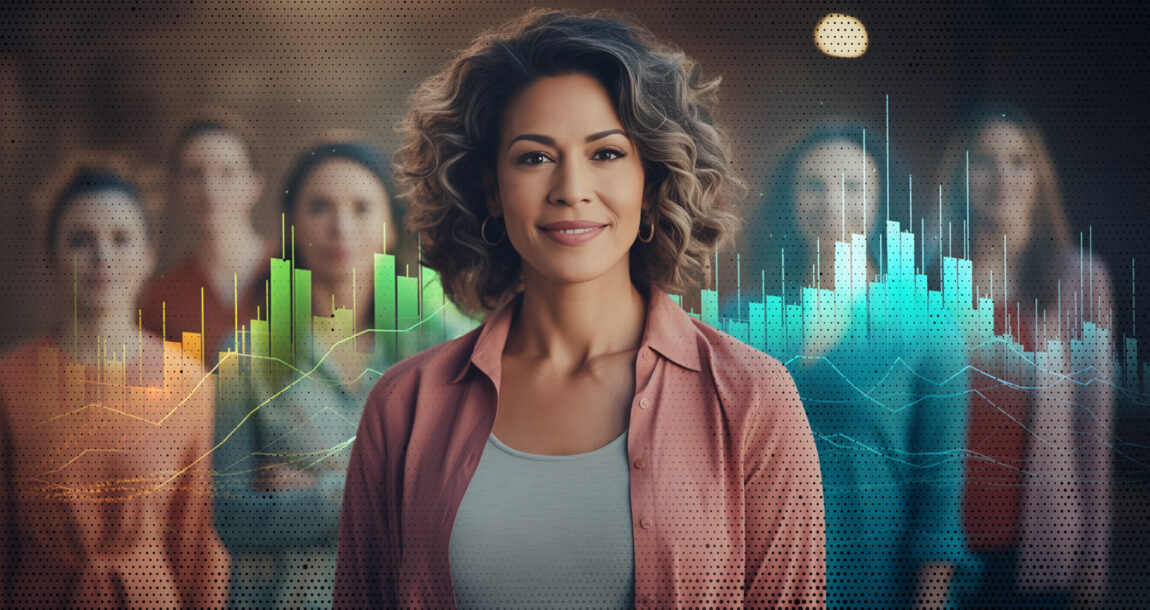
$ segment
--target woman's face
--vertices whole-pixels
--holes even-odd
[[[177,191],[184,216],[204,231],[211,232],[229,229],[226,225],[237,221],[250,222],[250,213],[260,198],[263,185],[261,176],[252,168],[249,150],[239,137],[226,131],[211,130],[197,134],[185,143],[178,157]]]
[[[625,132],[607,90],[594,78],[583,73],[541,78],[519,93],[505,110],[496,157],[496,182],[489,202],[491,215],[503,215],[509,240],[522,259],[526,281],[541,279],[559,284],[582,283],[613,274],[629,278],[629,252],[638,235],[641,216],[644,209],[644,169],[635,145]]]
[[[359,163],[346,159],[335,158],[319,163],[304,180],[290,220],[295,229],[296,246],[303,262],[317,280],[336,283],[351,280],[353,268],[359,281],[370,281],[373,268],[374,253],[383,251],[383,223],[387,222],[388,248],[395,244],[396,234],[390,201],[383,185],[376,175]]]
[[[1038,187],[1038,172],[1031,154],[1031,148],[1024,132],[1012,123],[1001,121],[988,124],[979,131],[970,155],[970,205],[977,222],[976,230],[983,232],[991,231],[998,235],[1026,230],[1030,225],[1030,219],[1037,201]]]
[[[864,154],[862,147],[849,140],[831,140],[815,146],[798,160],[792,185],[797,225],[802,236],[814,246],[816,239],[820,240],[823,248],[833,252],[833,242],[842,240],[845,208],[845,230],[848,241],[851,234],[873,233],[876,227],[879,193],[879,178],[875,161],[869,153]],[[865,176],[865,201],[864,196],[864,172]],[[864,228],[864,210],[866,224]]]
[[[136,299],[155,267],[155,253],[149,241],[146,222],[138,203],[128,194],[113,190],[80,193],[69,202],[61,213],[56,241],[53,245],[53,260],[58,284],[72,288],[75,277],[76,308],[82,317],[118,312],[134,313]]]

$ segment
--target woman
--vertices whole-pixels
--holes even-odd
[[[368,392],[388,363],[385,351],[374,351],[370,340],[351,340],[352,328],[362,331],[374,327],[372,270],[374,253],[381,250],[385,221],[389,249],[394,250],[397,241],[390,186],[390,164],[385,155],[371,145],[358,141],[328,141],[301,152],[284,188],[283,211],[294,230],[296,266],[311,272],[311,312],[316,318],[310,337],[295,336],[294,363],[251,360],[238,369],[253,382],[221,390],[217,419],[217,523],[224,540],[235,559],[231,604],[238,606],[300,606],[329,605],[336,560],[336,534],[350,444]]]
[[[257,316],[257,308],[265,304],[265,285],[270,257],[280,255],[280,249],[267,242],[254,228],[252,213],[263,192],[263,177],[257,168],[255,138],[244,120],[222,109],[208,109],[191,118],[177,134],[169,163],[170,179],[169,224],[187,235],[191,248],[187,255],[155,277],[149,284],[140,302],[145,328],[172,341],[181,341],[182,333],[203,333],[201,344],[207,362],[215,363],[214,349],[233,334],[237,324],[244,325]]]
[[[774,176],[771,206],[760,211],[750,224],[752,261],[773,262],[767,274],[781,283],[781,253],[785,247],[787,302],[801,304],[805,323],[785,355],[817,439],[827,512],[827,594],[829,606],[840,607],[942,607],[952,598],[950,583],[957,569],[969,566],[962,542],[960,502],[965,415],[964,341],[959,326],[939,308],[928,309],[927,293],[914,282],[898,284],[902,239],[883,231],[887,188],[880,142],[865,142],[862,126],[833,121],[813,129],[786,156]],[[920,247],[911,253],[915,270],[933,266]],[[895,203],[890,216],[905,226],[908,205]],[[834,246],[842,240],[859,246],[845,251]],[[898,249],[885,248],[885,241],[897,238]]]
[[[1112,391],[1114,352],[1111,332],[1090,333],[1089,327],[1101,331],[1112,306],[1110,277],[1103,262],[1073,242],[1052,158],[1039,128],[1022,113],[998,109],[973,115],[953,138],[941,174],[955,201],[969,200],[974,283],[995,300],[994,335],[970,337],[979,346],[971,356],[977,371],[971,403],[970,446],[964,504],[965,524],[971,546],[986,565],[985,575],[971,606],[981,607],[1004,602],[1027,606],[1097,606],[1105,597],[1109,551],[1111,462],[1108,446],[1114,399]],[[1073,339],[1085,341],[1072,354]],[[1030,356],[1037,348],[1045,363]]]
[[[211,470],[212,384],[202,384],[203,371],[194,360],[177,352],[167,354],[159,338],[140,330],[135,301],[155,263],[147,216],[138,190],[120,174],[102,169],[76,170],[50,205],[45,243],[53,276],[60,293],[57,321],[49,334],[11,350],[0,361],[6,374],[0,380],[0,601],[2,607],[220,607],[226,602],[228,557],[214,530],[212,519]]]
[[[423,236],[425,263],[440,273],[447,296],[474,309],[496,309],[480,329],[393,366],[370,394],[352,453],[341,523],[336,606],[526,607],[822,604],[823,518],[817,458],[807,422],[789,377],[778,362],[689,317],[663,292],[699,280],[705,261],[737,222],[729,210],[737,190],[724,145],[710,117],[716,82],[701,82],[690,59],[655,42],[647,30],[608,17],[534,11],[479,39],[442,73],[426,81],[414,96],[407,120],[401,177],[413,192],[408,226]]]

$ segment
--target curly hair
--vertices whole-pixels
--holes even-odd
[[[645,194],[651,198],[650,220],[656,224],[655,238],[649,243],[636,242],[631,248],[630,265],[633,284],[645,291],[652,287],[679,291],[704,279],[710,254],[729,239],[739,223],[733,209],[746,190],[730,168],[730,151],[712,116],[719,79],[703,80],[696,63],[680,51],[659,43],[646,28],[604,11],[584,15],[534,9],[498,29],[481,35],[441,72],[425,80],[414,93],[402,128],[405,139],[396,166],[398,181],[411,201],[407,228],[423,237],[422,264],[439,272],[446,295],[463,309],[491,311],[517,291],[522,279],[520,258],[508,241],[490,247],[481,237],[481,225],[487,216],[485,178],[493,174],[502,113],[514,95],[540,78],[581,72],[597,79],[610,94],[621,124],[639,151],[645,174]]]

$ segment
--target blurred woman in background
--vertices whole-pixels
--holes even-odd
[[[870,293],[883,264],[891,277],[884,227],[886,192],[884,156],[873,138],[864,144],[862,125],[840,120],[815,127],[785,156],[773,176],[770,203],[752,214],[743,238],[754,275],[765,269],[767,292],[777,293],[781,284],[788,303],[801,303],[805,309],[801,336],[782,357],[795,380],[816,437],[822,471],[827,520],[827,600],[830,607],[943,607],[952,599],[951,579],[968,564],[961,533],[961,459],[965,426],[965,385],[962,331],[948,315],[929,315],[926,306],[915,307],[914,293],[899,295],[893,290]],[[835,241],[851,241],[851,234],[865,235],[866,255],[851,251],[846,266],[835,267]],[[894,250],[901,256],[912,255],[917,268],[930,265],[933,257],[920,264],[921,250],[911,253]],[[839,270],[851,270],[847,277],[835,276]],[[804,291],[820,284],[823,292]],[[723,309],[732,315],[729,299]],[[785,247],[785,275],[781,268]]]
[[[242,370],[253,378],[249,387],[221,389],[217,420],[217,521],[222,537],[236,558],[231,603],[238,606],[330,606],[335,562],[337,527],[350,448],[368,391],[394,355],[386,349],[373,350],[374,341],[353,339],[350,331],[373,328],[373,258],[386,241],[388,252],[396,252],[398,235],[388,157],[372,145],[359,140],[326,141],[301,152],[286,182],[281,207],[294,231],[295,267],[311,271],[312,339],[296,335],[294,363],[254,360]]]
[[[969,192],[974,283],[995,298],[995,335],[1007,336],[1025,352],[1048,352],[1048,362],[1037,367],[1001,341],[989,342],[980,337],[971,362],[977,368],[971,405],[964,520],[971,546],[985,562],[985,575],[971,606],[1094,606],[1105,597],[1109,552],[1111,461],[1107,445],[1112,420],[1113,336],[1084,337],[1084,322],[1104,326],[1112,305],[1111,283],[1105,264],[1073,242],[1053,160],[1040,128],[1021,112],[989,110],[972,115],[952,138],[938,180],[950,188],[950,201],[962,202]],[[1070,354],[1071,339],[1086,339],[1078,354]],[[1007,368],[1006,363],[1013,356],[1019,366]]]
[[[191,358],[182,354],[166,355],[160,338],[140,330],[135,303],[156,262],[149,222],[139,190],[120,173],[113,170],[82,168],[73,172],[50,204],[45,241],[53,282],[59,289],[56,323],[47,335],[10,350],[0,362],[4,374],[0,381],[0,607],[221,607],[227,600],[228,557],[213,528],[211,475],[212,383],[203,383],[203,369]]]

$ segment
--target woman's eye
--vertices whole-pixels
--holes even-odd
[[[113,235],[113,240],[115,244],[121,246],[125,245],[129,243],[130,239],[127,233],[122,232],[118,232]]]
[[[535,151],[523,154],[518,159],[518,163],[524,165],[537,165],[548,162],[549,158],[544,153]]]
[[[599,161],[610,161],[623,158],[625,154],[619,150],[613,149],[602,149],[595,152],[592,156],[592,160]]]
[[[799,182],[799,190],[810,193],[816,193],[825,190],[825,185],[821,180],[813,179],[806,179]]]
[[[325,199],[314,199],[308,205],[308,211],[312,214],[321,214],[328,210],[329,204]]]
[[[355,207],[354,209],[356,214],[362,216],[368,213],[370,208],[369,204],[365,201],[360,200],[355,203]]]

